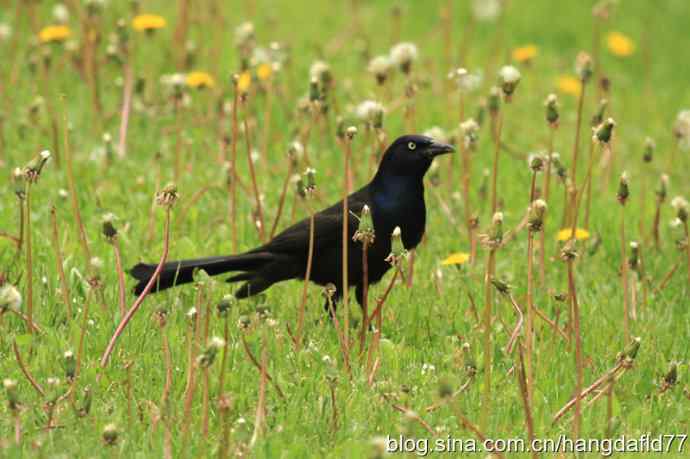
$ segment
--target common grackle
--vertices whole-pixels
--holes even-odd
[[[358,218],[365,204],[370,207],[376,237],[368,252],[368,279],[371,284],[378,282],[391,266],[385,260],[391,251],[391,234],[396,226],[400,226],[402,243],[407,250],[417,247],[425,230],[426,213],[423,178],[435,156],[454,151],[453,147],[419,135],[406,135],[395,140],[384,153],[377,172],[369,184],[349,195],[348,236],[348,287],[355,287],[357,301],[362,305],[362,252],[360,243],[351,240],[358,226]],[[309,219],[305,219],[284,230],[269,242],[243,254],[166,262],[162,270],[154,291],[192,282],[194,269],[204,269],[210,276],[230,272],[239,272],[227,280],[231,282],[245,281],[234,294],[239,299],[259,294],[275,283],[291,279],[304,279],[307,265],[309,238]],[[340,298],[342,291],[342,228],[343,208],[342,200],[314,215],[314,251],[311,281],[320,285],[333,284],[337,286],[335,301]],[[130,274],[139,281],[134,290],[139,295],[155,271],[156,265],[139,263],[130,270]]]

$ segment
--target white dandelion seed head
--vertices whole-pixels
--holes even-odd
[[[94,269],[99,269],[103,268],[104,264],[102,258],[98,257],[93,257],[90,259],[90,263],[91,267],[96,268]]]
[[[52,15],[56,22],[63,24],[67,23],[69,20],[69,16],[70,16],[68,8],[62,3],[57,3],[59,4],[55,4],[52,10]]]
[[[237,26],[234,32],[235,40],[236,44],[242,45],[249,41],[254,39],[255,33],[255,29],[253,23],[249,21],[245,21]]]
[[[390,57],[385,55],[380,55],[371,59],[368,64],[368,71],[375,75],[385,75],[389,73],[393,64]]]
[[[502,6],[500,0],[473,0],[472,5],[472,12],[476,19],[480,21],[493,21],[500,15]]]
[[[441,128],[437,126],[433,126],[427,130],[422,134],[433,139],[438,142],[444,143],[448,143],[448,136],[446,132]],[[432,163],[435,164],[437,163]]]
[[[330,72],[330,66],[325,62],[320,60],[316,60],[318,61],[313,62],[309,70],[310,79],[313,80],[322,81],[324,75]]]
[[[214,336],[209,340],[208,345],[210,348],[221,349],[225,346],[225,341],[224,339],[217,336]]]
[[[679,146],[684,150],[690,150],[690,110],[685,109],[679,112],[673,127],[674,133],[677,138],[679,142]]]
[[[545,210],[547,208],[547,204],[546,201],[540,198],[533,202],[533,205],[535,209]]]
[[[688,208],[688,202],[684,197],[680,196],[675,196],[671,201],[670,203],[673,208],[678,211],[679,210],[687,210]]]
[[[12,33],[12,29],[10,25],[6,23],[0,23],[0,41],[5,41],[7,40],[11,37]]]
[[[506,65],[501,68],[499,72],[499,76],[504,84],[505,83],[514,84],[520,81],[521,77],[520,71],[515,67],[511,65]]]
[[[372,100],[366,100],[357,105],[355,112],[357,117],[366,122],[372,122],[376,117],[385,112],[385,110],[382,104],[376,101]]]
[[[43,150],[42,152],[41,150],[40,157],[44,160],[48,160],[51,156],[51,154],[49,150]]]
[[[410,63],[416,60],[418,56],[418,51],[416,45],[410,42],[403,42],[395,45],[391,48],[390,53],[390,58],[393,63],[399,66],[405,65]]]
[[[0,309],[4,309],[8,308],[15,311],[19,311],[21,307],[22,303],[22,297],[20,291],[14,286],[10,284],[6,284],[0,288]]]
[[[478,131],[479,127],[478,123],[472,118],[470,118],[465,121],[461,123],[460,124],[460,128],[464,134],[472,133]]]

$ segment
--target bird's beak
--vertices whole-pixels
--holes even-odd
[[[455,149],[452,145],[436,142],[434,142],[426,148],[426,152],[431,158],[435,157],[439,155],[450,153],[455,151]]]

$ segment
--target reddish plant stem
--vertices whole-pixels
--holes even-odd
[[[298,316],[297,333],[295,343],[296,351],[300,350],[302,345],[305,309],[308,296],[308,286],[311,276],[314,248],[314,228],[315,224],[314,217],[314,213],[310,207],[309,228],[309,235],[308,254],[305,278],[303,285],[302,299],[300,304]]]
[[[114,349],[117,340],[124,330],[129,322],[142,304],[145,298],[151,290],[158,279],[164,264],[168,257],[170,237],[170,207],[166,207],[166,211],[164,235],[164,241],[163,252],[159,263],[149,281],[142,292],[129,310],[123,318],[112,336],[100,362],[101,367],[105,367],[111,354]]]
[[[247,120],[248,116],[246,112],[246,102],[243,102],[243,106],[245,110],[243,121],[245,142],[246,144],[248,164],[256,203],[256,217],[259,219],[255,226],[258,226],[259,237],[262,242],[265,240],[264,233],[265,233],[263,213],[260,194],[257,182],[253,159],[252,156],[250,133]]]

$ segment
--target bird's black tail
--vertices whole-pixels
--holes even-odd
[[[220,256],[186,260],[171,261],[164,264],[157,280],[152,289],[153,292],[164,290],[174,286],[192,282],[194,270],[202,269],[212,276],[228,272],[239,271],[248,274],[242,274],[232,277],[230,281],[244,280],[264,265],[272,260],[272,254],[265,252],[252,252],[244,254],[231,256]],[[155,272],[157,265],[140,263],[130,269],[129,274],[140,282],[134,287],[134,293],[138,295],[142,292]]]

